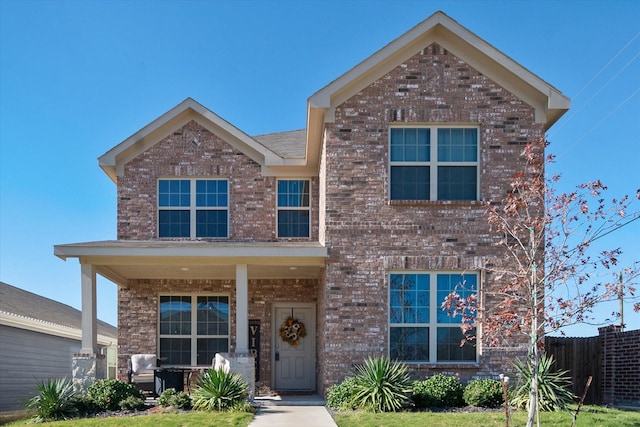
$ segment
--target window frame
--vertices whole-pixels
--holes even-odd
[[[308,178],[278,178],[276,181],[275,197],[276,213],[275,223],[276,235],[277,238],[288,239],[307,239],[311,238],[312,222],[312,212],[311,208],[312,202],[312,180]],[[280,236],[279,229],[279,217],[281,211],[308,211],[309,223],[306,236]],[[308,183],[308,206],[279,206],[279,200],[280,193],[279,190],[279,183],[286,181],[300,181]]]
[[[466,124],[440,124],[400,125],[390,125],[388,129],[388,191],[389,189],[388,197],[391,202],[395,202],[410,201],[414,202],[433,201],[452,201],[469,202],[481,200],[480,189],[480,157],[481,135],[479,125],[470,123]],[[446,161],[438,160],[438,131],[441,129],[473,129],[476,133],[476,161]],[[456,167],[476,167],[476,186],[474,199],[441,199],[438,195],[439,178],[438,169],[443,166]],[[392,169],[397,166],[420,167],[429,167],[429,195],[428,199],[418,199],[392,198]],[[392,129],[429,129],[429,160],[402,161],[392,160]]]
[[[157,352],[159,359],[162,351],[161,344],[161,339],[190,339],[190,365],[184,365],[168,363],[173,366],[210,366],[213,361],[209,361],[205,364],[197,364],[198,338],[204,338],[227,339],[227,347],[226,352],[229,352],[231,344],[231,328],[232,324],[231,301],[231,295],[227,293],[199,293],[180,292],[176,293],[164,293],[158,294],[157,313]],[[227,322],[227,335],[199,335],[197,329],[197,317],[198,309],[197,302],[199,297],[220,297],[227,298],[227,302],[229,311]],[[190,319],[191,330],[191,334],[161,334],[161,301],[162,297],[189,297],[191,301],[191,321]]]
[[[474,360],[438,360],[438,330],[445,328],[454,328],[460,331],[461,322],[438,322],[438,315],[443,313],[441,307],[442,301],[439,301],[437,275],[454,275],[458,276],[471,275],[475,276],[476,284],[475,293],[479,295],[481,290],[481,275],[479,271],[432,270],[392,270],[387,273],[388,287],[387,291],[388,297],[388,315],[387,319],[388,329],[388,343],[387,354],[391,358],[392,338],[392,328],[426,328],[428,332],[428,360],[399,360],[406,364],[472,365],[479,363],[479,351],[478,346],[479,340],[475,340],[475,342],[466,344],[474,346],[475,354]],[[392,323],[392,288],[391,279],[392,275],[429,275],[429,322]],[[480,333],[477,324],[475,326],[477,333]]]
[[[156,221],[157,225],[156,229],[156,233],[159,239],[188,239],[192,240],[207,239],[216,239],[214,240],[227,239],[230,237],[230,184],[229,179],[220,177],[161,177],[157,179],[156,192]],[[227,202],[226,206],[197,206],[197,181],[223,181],[226,183],[227,197]],[[160,206],[160,181],[189,181],[190,191],[189,195],[190,201],[188,206]],[[160,215],[161,211],[189,211],[189,236],[176,237],[170,236],[160,236]],[[197,215],[198,211],[226,211],[226,232],[225,236],[208,237],[204,236],[197,236]]]

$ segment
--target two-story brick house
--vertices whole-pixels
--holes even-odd
[[[155,353],[171,365],[209,365],[216,352],[244,353],[257,346],[259,384],[278,390],[325,391],[371,354],[383,354],[407,362],[417,377],[443,371],[457,372],[463,377],[497,375],[512,358],[524,355],[524,342],[512,342],[509,347],[491,348],[482,344],[460,346],[460,325],[438,308],[444,296],[462,282],[468,292],[479,292],[484,305],[483,291],[497,285],[484,266],[504,256],[486,221],[484,202],[501,200],[507,192],[512,174],[520,170],[522,145],[539,137],[568,110],[569,100],[557,90],[439,11],[308,98],[306,130],[251,137],[189,98],[100,157],[99,164],[118,187],[118,240],[58,245],[54,253],[63,259],[76,258],[81,262],[84,323],[83,352],[89,360],[95,352],[95,276],[100,273],[118,285],[119,373],[123,378],[131,353]],[[290,316],[303,324],[307,335],[287,343],[279,332]]]

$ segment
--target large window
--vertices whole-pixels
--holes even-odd
[[[478,200],[478,129],[467,127],[424,127],[408,128],[392,127],[390,131],[390,200]]]
[[[158,184],[158,236],[166,238],[228,238],[228,181],[223,179],[159,179]]]
[[[160,296],[159,309],[159,356],[163,364],[167,365],[210,366],[216,353],[229,351],[229,296],[173,295]]]
[[[278,237],[310,237],[310,184],[309,180],[278,180],[277,187],[278,192],[277,199],[277,227]]]
[[[460,328],[461,324],[460,316],[453,317],[440,308],[446,296],[454,290],[463,298],[478,291],[477,274],[464,274],[449,272],[421,272],[419,273],[390,273],[390,308],[389,313],[390,335],[390,358],[408,362],[445,363],[450,362],[465,363],[476,362],[476,349],[472,343],[460,344],[463,338]]]

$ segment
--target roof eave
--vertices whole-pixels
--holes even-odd
[[[442,12],[437,12],[357,65],[313,95],[308,100],[308,111],[321,110],[326,122],[333,122],[333,109],[426,47],[435,42],[451,52],[532,106],[536,112],[536,122],[544,123],[547,129],[568,110],[570,102],[561,92],[470,31]]]
[[[270,162],[282,162],[281,157],[254,139],[191,98],[188,98],[98,158],[99,165],[113,181],[117,183],[117,177],[123,174],[125,164],[170,134],[181,128],[190,121],[195,121],[233,146],[261,165],[265,165],[268,158]]]

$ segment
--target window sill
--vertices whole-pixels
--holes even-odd
[[[440,200],[436,201],[428,200],[390,200],[389,203],[390,206],[432,206],[436,207],[443,206],[475,206],[484,207],[486,203],[485,201],[450,201]]]
[[[479,369],[481,366],[479,362],[471,362],[467,363],[453,362],[449,363],[445,362],[430,363],[422,362],[402,362],[410,368],[420,370],[430,370],[434,369],[445,370],[452,370],[475,369]]]

